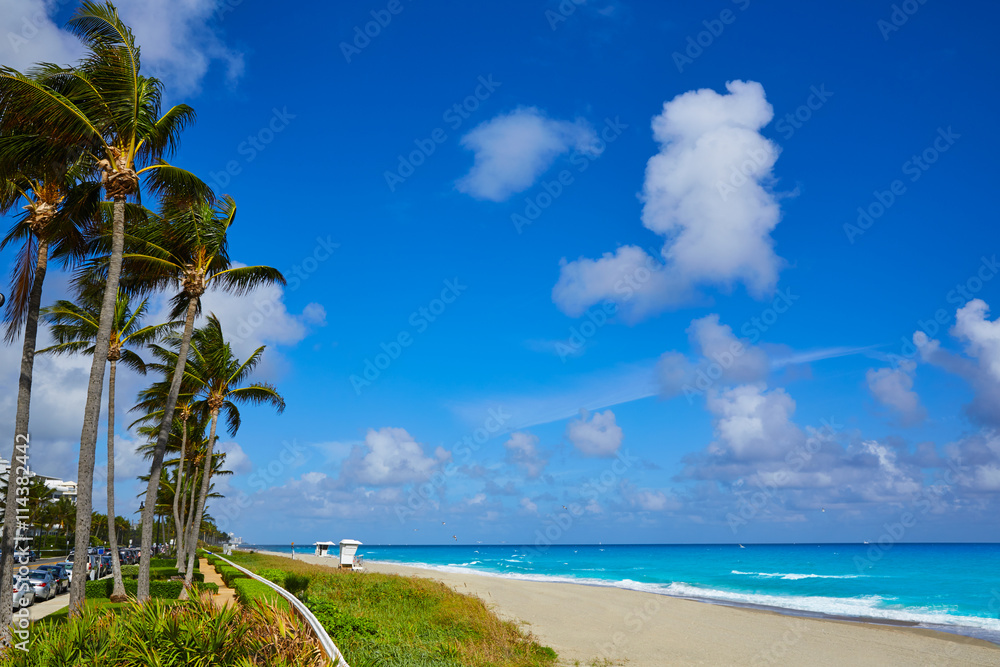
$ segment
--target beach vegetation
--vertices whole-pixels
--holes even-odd
[[[236,553],[230,559],[257,574],[275,582],[277,570],[283,572],[286,583],[290,576],[308,577],[308,588],[300,595],[319,620],[352,667],[549,667],[556,664],[556,654],[551,648],[540,645],[535,638],[515,623],[501,620],[480,598],[461,594],[441,583],[429,579],[339,570],[272,555]]]
[[[216,667],[318,667],[330,664],[309,627],[286,609],[257,600],[237,606],[219,607],[206,600],[196,599],[179,604],[154,599],[142,605],[133,602],[105,605],[89,603],[82,607],[78,618],[38,624],[33,632],[29,651],[14,651],[5,664],[15,667],[65,667],[69,665],[155,665],[159,667],[211,666]]]

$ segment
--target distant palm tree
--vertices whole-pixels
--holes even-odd
[[[214,314],[209,316],[207,324],[193,333],[186,375],[196,385],[192,402],[192,410],[210,419],[210,428],[205,461],[194,517],[184,541],[188,554],[185,591],[190,587],[193,576],[193,564],[198,534],[210,488],[214,447],[220,413],[224,412],[229,433],[234,436],[242,423],[237,403],[258,405],[271,404],[280,414],[285,409],[285,401],[273,386],[265,383],[253,383],[243,386],[260,361],[265,347],[261,346],[244,361],[239,361],[224,337],[221,324]]]
[[[115,517],[115,485],[114,460],[116,374],[119,361],[140,374],[146,374],[146,364],[133,349],[141,349],[177,325],[176,322],[143,326],[141,322],[147,311],[147,300],[142,300],[133,311],[128,294],[119,292],[112,322],[111,338],[107,354],[109,364],[107,450],[107,490],[108,516]],[[47,321],[56,344],[38,351],[39,354],[94,353],[99,326],[101,302],[95,291],[85,291],[79,304],[66,300],[61,300],[42,311],[43,318]],[[126,599],[115,531],[109,531],[114,583],[112,600],[118,602]]]
[[[65,154],[66,146],[83,146],[99,169],[106,195],[114,201],[112,243],[81,434],[77,501],[82,511],[77,514],[76,549],[86,549],[90,532],[94,459],[107,350],[121,270],[127,200],[140,192],[140,175],[147,173],[147,189],[155,193],[181,189],[210,196],[211,190],[192,174],[162,161],[177,148],[181,131],[196,118],[192,108],[179,104],[161,116],[162,82],[140,74],[140,53],[131,30],[121,20],[113,4],[84,0],[66,26],[87,47],[88,54],[74,69],[44,64],[29,77],[8,68],[0,69],[0,134],[13,137],[4,143],[3,160],[10,170]],[[84,578],[76,578],[71,585],[71,615],[78,615],[85,595]],[[47,137],[42,144],[25,140],[25,133]],[[6,550],[0,578],[9,574]],[[10,617],[2,613],[0,623],[6,628]]]

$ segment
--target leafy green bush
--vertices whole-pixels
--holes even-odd
[[[85,597],[88,599],[109,598],[111,594],[113,584],[109,586],[110,580],[100,579],[102,580],[87,581],[85,585]]]
[[[274,583],[282,587],[285,587],[285,580],[287,573],[286,571],[276,568],[261,568],[254,571],[257,575]]]
[[[204,583],[193,583],[194,589],[200,592],[210,591],[213,595],[218,594],[219,590],[219,586],[216,584],[211,582]]]
[[[302,595],[306,590],[310,581],[310,577],[303,575],[291,573],[287,573],[285,579],[285,583],[282,587],[297,597],[302,597]]]
[[[246,578],[246,575],[234,567],[230,566],[221,566],[221,568],[217,568],[226,586],[233,587],[233,582],[238,579],[242,578]]]
[[[123,577],[128,577],[137,578],[139,573],[139,567],[136,563],[135,565],[121,565],[121,573]]]
[[[378,625],[371,619],[354,616],[336,607],[332,602],[326,600],[310,601],[307,605],[334,640],[338,637],[344,637],[349,635],[375,637],[378,633]]]
[[[177,599],[183,587],[183,582],[176,581],[151,580],[150,585],[150,596],[153,598],[173,600]],[[110,598],[114,583],[112,578],[106,578],[93,581],[88,581],[85,585],[85,594],[88,599]],[[135,597],[137,593],[138,579],[124,579],[125,594]]]
[[[250,604],[254,601],[266,601],[279,607],[287,609],[289,605],[285,599],[273,589],[264,583],[253,579],[246,578],[242,578],[234,581],[233,587],[235,591],[237,599],[243,604]]]

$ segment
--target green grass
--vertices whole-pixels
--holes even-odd
[[[556,652],[538,644],[513,623],[501,621],[479,598],[460,594],[441,584],[428,579],[336,570],[285,558],[260,554],[235,554],[230,560],[264,576],[276,570],[309,578],[308,587],[302,595],[352,667],[548,667],[555,664]]]

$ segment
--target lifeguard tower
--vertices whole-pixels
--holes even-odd
[[[345,539],[340,541],[339,545],[340,551],[340,567],[356,570],[363,570],[363,557],[356,556],[357,548],[363,544],[359,541],[350,539]]]
[[[327,541],[325,542],[316,542],[314,555],[322,557],[331,557],[334,555],[331,551],[331,547],[337,544],[331,541]]]

